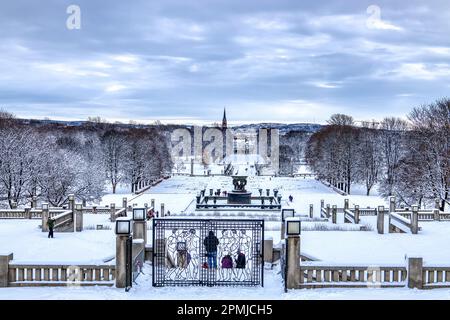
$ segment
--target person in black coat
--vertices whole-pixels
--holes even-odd
[[[53,238],[53,231],[55,222],[54,219],[50,218],[49,220],[48,218],[47,225],[49,229],[48,238]]]
[[[209,231],[208,237],[207,235],[204,240],[204,244],[208,259],[208,264],[209,268],[213,268],[216,269],[217,267],[217,247],[219,243],[219,239],[215,236],[213,231]]]

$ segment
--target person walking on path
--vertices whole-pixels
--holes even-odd
[[[292,202],[293,200],[293,196],[291,195],[289,195],[289,201]]]
[[[213,231],[209,231],[209,233],[207,237],[205,237],[204,242],[205,249],[207,254],[208,262],[208,267],[216,269],[217,267],[217,247],[219,243],[219,239],[215,236]]]
[[[48,218],[47,225],[49,229],[48,238],[53,238],[54,226],[55,222],[54,219],[50,218],[49,220]]]

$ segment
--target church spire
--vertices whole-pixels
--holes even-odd
[[[226,129],[227,128],[227,124],[226,111],[225,106],[224,109],[222,124],[222,129]]]

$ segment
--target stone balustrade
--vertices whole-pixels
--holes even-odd
[[[79,285],[83,286],[90,285],[106,285],[110,286],[114,285],[115,275],[115,265],[86,265],[46,264],[18,264],[10,263],[8,267],[8,287],[29,286],[60,286]]]

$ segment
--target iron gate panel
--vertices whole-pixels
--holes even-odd
[[[286,247],[286,243],[287,242],[283,241],[281,250],[280,255],[280,262],[281,274],[283,282],[284,287],[284,291],[287,292],[287,270],[288,252]]]
[[[132,266],[132,237],[128,237],[126,240],[126,250],[125,254],[126,258],[125,268],[126,274],[126,279],[125,290],[128,291],[132,286],[132,271],[133,273]]]
[[[153,219],[153,253],[152,274],[153,286],[263,286],[263,270],[264,220],[224,219]],[[204,241],[211,230],[219,241],[216,260],[217,268],[212,268],[211,264],[213,257],[208,258]]]

